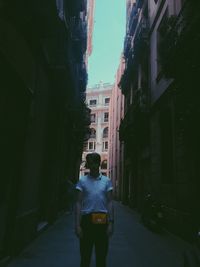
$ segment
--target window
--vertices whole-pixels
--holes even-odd
[[[96,114],[90,114],[90,119],[91,123],[95,123],[96,121]]]
[[[90,131],[90,138],[96,138],[96,130],[93,128],[91,128]]]
[[[105,129],[104,127],[103,134],[103,138],[107,138],[108,136],[108,127],[106,127]]]
[[[109,117],[109,113],[107,112],[105,112],[104,115],[104,122],[108,122]]]
[[[90,151],[94,151],[96,147],[96,142],[92,141],[88,142],[88,150]]]
[[[92,106],[96,106],[97,104],[97,100],[96,99],[93,99],[89,100],[89,105]]]
[[[158,0],[154,0],[154,1],[157,5]]]
[[[108,150],[108,141],[104,141],[103,144],[103,151]]]
[[[108,105],[110,101],[110,98],[105,98],[104,101],[105,105]]]

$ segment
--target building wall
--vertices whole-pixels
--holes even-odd
[[[118,85],[124,70],[124,61],[122,57],[121,58],[120,62],[116,75],[115,83],[112,92],[110,104],[109,108],[110,110],[110,121],[109,126],[110,130],[109,135],[109,159],[108,163],[109,175],[113,182],[114,188],[114,195],[116,199],[120,199],[121,197],[121,191],[120,193],[122,179],[121,179],[123,164],[122,166],[123,144],[120,143],[119,138],[119,129],[121,121],[124,115],[124,97]]]
[[[192,239],[197,232],[199,221],[195,212],[197,208],[198,196],[196,188],[199,184],[194,177],[199,173],[196,163],[191,165],[191,162],[198,162],[195,150],[193,146],[194,141],[199,148],[198,137],[191,137],[189,128],[196,129],[192,132],[198,132],[194,119],[199,112],[196,101],[197,91],[189,85],[197,79],[198,65],[197,48],[199,41],[195,31],[199,21],[199,16],[195,11],[199,4],[188,1],[156,1],[152,0],[146,1],[137,0],[134,5],[127,5],[127,34],[124,45],[125,69],[120,85],[125,98],[125,114],[120,126],[120,139],[124,144],[124,156],[123,189],[123,202],[142,211],[142,203],[146,194],[151,193],[155,201],[162,203],[164,207],[164,227],[188,239]],[[147,36],[140,23],[144,14],[148,21]],[[139,102],[137,97],[138,89],[142,89],[142,97]],[[125,196],[130,194],[134,197],[131,201]],[[193,151],[188,158],[188,151]],[[138,103],[138,108],[133,103]],[[144,95],[146,100],[142,101]],[[145,64],[149,67],[144,68]],[[193,71],[190,70],[193,65]]]
[[[148,64],[149,58],[148,35],[149,26],[148,19],[148,1],[135,1],[134,5],[127,5],[129,17],[127,17],[127,31],[124,45],[125,67],[123,75],[119,84],[125,99],[124,106],[124,117],[120,124],[120,140],[124,145],[124,151],[123,155],[124,159],[124,165],[122,179],[122,189],[123,187],[122,201],[126,204],[128,204],[133,207],[141,208],[144,195],[144,192],[148,189],[144,188],[144,180],[146,180],[149,174],[149,148],[148,144],[149,132],[148,118],[149,98],[149,68]]]
[[[85,1],[76,2],[76,6],[70,1],[30,1],[28,6],[22,1],[15,2],[1,1],[0,10],[0,32],[3,37],[0,46],[0,70],[2,77],[0,84],[1,89],[0,106],[0,115],[2,123],[1,155],[3,168],[1,169],[0,190],[0,213],[1,217],[0,226],[0,257],[14,256],[18,253],[39,233],[43,226],[52,223],[66,206],[63,199],[64,192],[62,190],[67,179],[78,180],[78,164],[81,159],[83,139],[87,130],[88,122],[86,118],[87,109],[84,103],[84,93],[86,89],[87,75],[85,65],[85,58],[87,38],[85,29],[86,11]]]

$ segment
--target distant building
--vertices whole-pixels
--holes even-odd
[[[92,87],[87,89],[86,94],[86,99],[88,106],[91,110],[90,117],[91,122],[90,129],[90,135],[85,143],[84,150],[82,157],[82,162],[80,170],[80,175],[88,174],[88,170],[84,166],[85,159],[87,154],[91,152],[98,152],[101,156],[101,170],[103,174],[108,175],[108,160],[109,138],[109,123],[110,117],[109,110],[109,106],[113,85],[108,83],[102,83],[102,82]]]

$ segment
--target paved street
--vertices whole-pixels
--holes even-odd
[[[165,233],[161,235],[152,233],[140,224],[137,213],[126,207],[120,204],[115,202],[115,214],[116,219],[115,226],[115,232],[111,240],[108,261],[108,267],[183,267],[182,253],[188,246],[188,244],[170,234]],[[10,263],[7,267],[78,267],[80,259],[79,254],[79,245],[78,240],[74,234],[74,216],[66,213],[60,217],[58,221],[50,227],[36,239],[32,243],[27,249],[22,252],[20,256]],[[91,267],[95,267],[93,255]]]

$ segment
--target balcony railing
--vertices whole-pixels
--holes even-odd
[[[122,119],[120,124],[119,131],[119,135],[120,141],[126,141],[135,142],[137,143],[142,140],[144,141],[143,138],[144,137],[146,133],[145,134],[147,124],[148,116],[148,111],[146,101],[145,104],[141,98],[142,97],[136,96],[140,94],[138,89],[138,92],[136,93],[135,94],[135,101],[130,105],[128,107],[123,120]]]
[[[121,88],[123,94],[125,94],[126,90],[128,89],[129,81],[129,77],[128,77],[129,75],[127,71],[127,69],[125,69],[123,74],[119,83],[119,87]]]
[[[87,83],[88,77],[87,71],[85,63],[82,62],[82,63],[78,65],[78,69],[79,85],[79,91],[81,92],[85,92],[86,90]]]
[[[87,35],[87,24],[86,22],[81,20],[80,18],[76,17],[72,17],[70,21],[70,23],[71,37],[73,41],[84,41],[82,40],[86,39]]]
[[[135,29],[137,25],[139,16],[138,9],[136,5],[133,5],[132,10],[130,14],[129,23],[128,25],[129,35],[133,36]]]
[[[130,105],[127,110],[125,114],[124,119],[122,119],[120,124],[119,131],[119,137],[120,141],[125,141],[129,138],[130,134],[132,135],[134,134],[134,130],[133,123],[134,123],[133,118],[133,105]]]
[[[145,44],[146,45],[148,43],[149,33],[149,23],[148,19],[144,18],[142,18],[139,23],[138,25],[134,39],[134,49],[135,53],[140,50],[143,50]]]
[[[137,8],[141,8],[144,2],[144,0],[137,0],[136,3]]]
[[[108,138],[108,133],[103,133],[103,138]]]
[[[133,105],[134,109],[139,109],[140,112],[146,112],[147,110],[147,95],[145,94],[143,89],[141,88],[138,89],[134,91],[133,100]]]
[[[132,36],[127,35],[124,41],[124,56],[127,57],[128,57],[131,47],[131,44]]]

